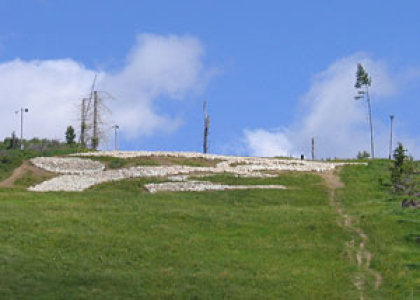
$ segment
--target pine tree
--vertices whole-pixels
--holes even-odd
[[[371,86],[372,79],[370,78],[368,74],[365,70],[362,64],[359,63],[357,67],[356,78],[355,88],[360,89],[365,86]]]
[[[76,142],[75,141],[76,136],[74,128],[72,126],[68,126],[65,134],[66,142],[68,145],[72,145]]]
[[[415,166],[412,157],[407,155],[407,150],[404,148],[402,143],[399,143],[397,148],[394,151],[393,158],[394,156],[394,164],[391,170],[391,176],[392,188],[394,192],[399,193],[403,193],[409,195],[414,193],[416,189],[414,177],[415,170]]]
[[[356,87],[359,91],[358,90],[359,95],[356,97],[356,100],[363,98],[365,98],[367,102],[368,106],[369,122],[370,126],[371,146],[371,158],[373,159],[375,158],[374,149],[374,133],[372,115],[371,105],[369,92],[369,88],[371,85],[372,80],[367,73],[362,65],[362,64],[359,63],[357,67],[355,88]]]

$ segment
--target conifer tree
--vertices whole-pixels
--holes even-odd
[[[65,134],[66,142],[68,145],[72,145],[76,142],[75,141],[76,136],[74,128],[72,126],[68,126]]]
[[[369,92],[369,88],[371,85],[372,80],[371,78],[365,70],[362,64],[359,63],[357,67],[355,88],[356,87],[359,91],[359,96],[356,97],[356,100],[366,97],[366,99],[368,106],[369,121],[370,125],[371,145],[371,156],[373,160],[375,158],[374,151],[374,135],[372,115],[371,105]]]

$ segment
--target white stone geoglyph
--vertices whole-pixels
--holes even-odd
[[[209,176],[224,173],[228,173],[240,177],[254,177],[259,178],[276,177],[280,171],[317,172],[324,172],[349,163],[339,163],[272,158],[238,157],[186,152],[114,151],[101,151],[75,154],[70,157],[45,157],[35,158],[30,161],[37,167],[62,175],[29,188],[29,190],[41,192],[50,191],[82,191],[94,185],[106,182],[132,178],[164,177],[173,182],[148,185],[147,189],[151,192],[162,191],[191,191],[224,190],[251,188],[285,188],[281,186],[231,186],[199,181],[190,181],[189,176]],[[209,160],[215,160],[219,161],[215,167],[195,167],[179,165],[161,166],[140,166],[115,170],[105,170],[105,165],[100,162],[81,157],[102,157],[100,156],[121,158],[152,157],[203,158]]]
[[[189,181],[185,182],[176,182],[154,183],[145,185],[146,189],[151,193],[162,192],[189,191],[215,191],[234,190],[257,189],[285,189],[285,187],[281,185],[231,185],[217,184],[209,182],[203,181]]]
[[[88,174],[101,172],[106,168],[103,164],[97,161],[92,160],[88,160],[74,157],[36,157],[31,160],[32,164],[38,167],[46,170],[51,172],[65,174]]]

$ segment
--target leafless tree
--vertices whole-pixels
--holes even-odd
[[[204,102],[203,109],[204,119],[204,123],[203,142],[203,153],[207,153],[208,151],[208,139],[210,123],[210,118],[207,113],[206,102],[205,100]]]

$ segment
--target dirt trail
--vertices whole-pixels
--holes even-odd
[[[343,188],[344,184],[340,180],[339,176],[332,171],[323,174],[323,177],[330,191],[330,202],[332,206],[336,208],[337,212],[341,217],[342,221],[341,225],[347,228],[358,236],[360,240],[359,244],[355,246],[355,241],[351,240],[348,244],[350,253],[355,254],[359,270],[358,274],[355,277],[354,284],[358,290],[360,295],[360,300],[365,300],[365,289],[366,281],[365,274],[367,273],[375,278],[374,285],[374,289],[379,289],[382,283],[382,277],[380,273],[370,268],[370,266],[373,255],[366,249],[366,245],[369,239],[365,232],[362,229],[355,226],[351,217],[347,214],[345,212],[341,204],[336,199],[336,193],[337,189]]]
[[[14,170],[10,177],[0,182],[0,188],[9,187],[14,187],[14,185],[15,181],[19,179],[29,172],[32,172],[35,176],[51,178],[53,175],[52,173],[48,172],[36,167],[29,162],[28,161],[24,161],[21,166],[15,169]]]

